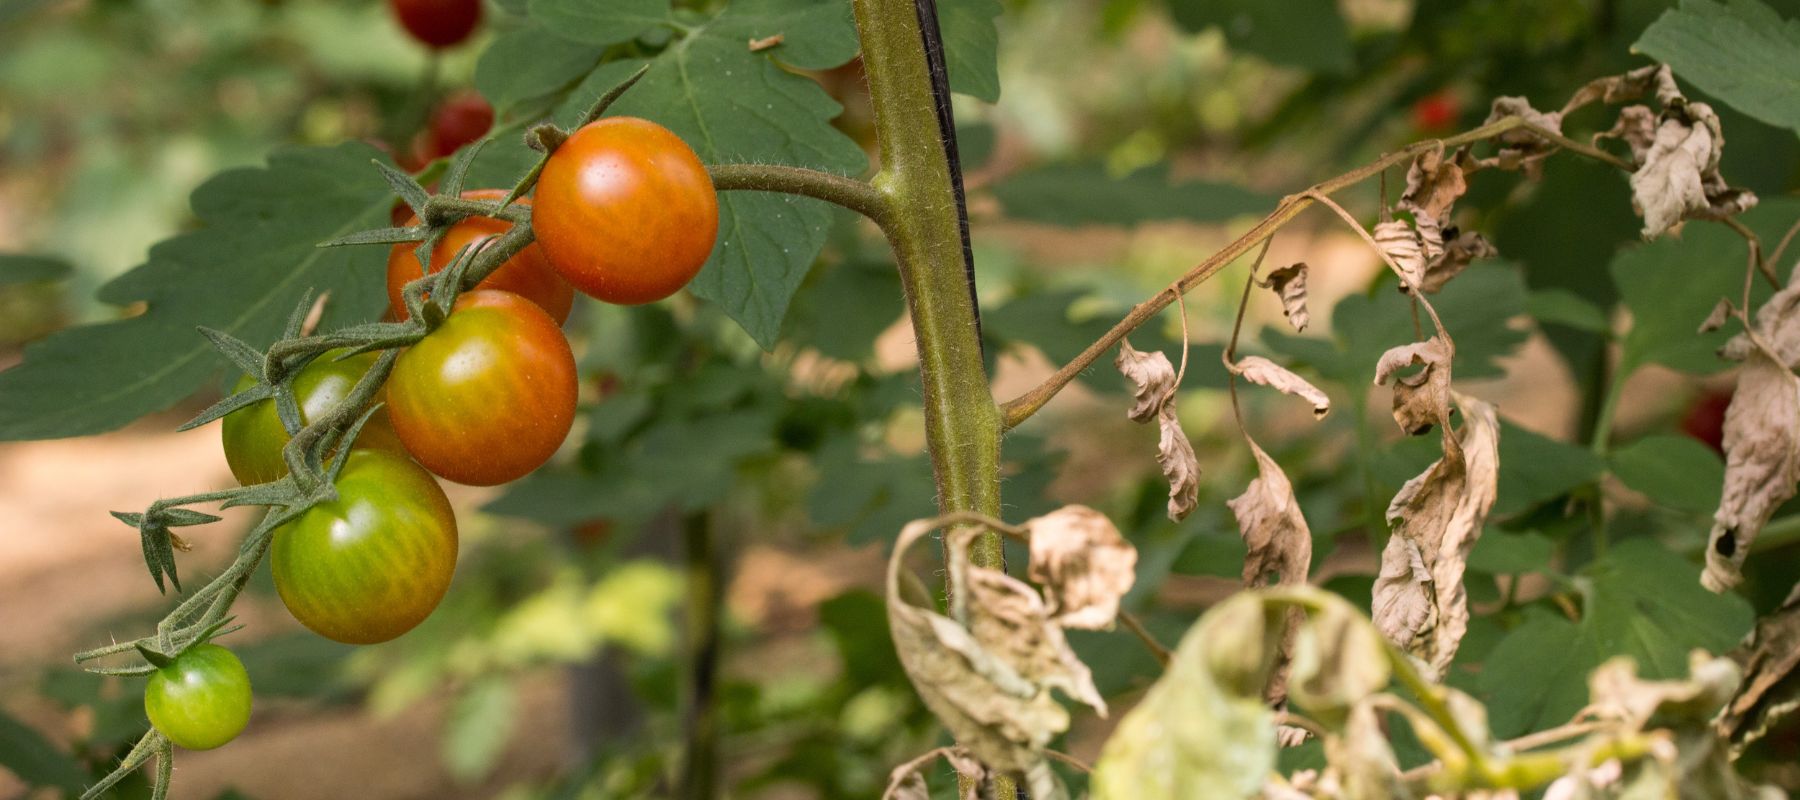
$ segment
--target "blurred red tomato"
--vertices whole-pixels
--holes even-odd
[[[1723,455],[1723,427],[1726,413],[1734,394],[1729,390],[1709,390],[1693,401],[1680,422],[1680,428],[1686,434],[1702,442]]]

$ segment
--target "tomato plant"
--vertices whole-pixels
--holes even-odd
[[[406,31],[418,42],[434,49],[448,48],[466,41],[482,19],[482,5],[480,0],[388,0],[389,8]]]
[[[221,428],[221,438],[227,462],[235,478],[243,485],[266,483],[278,479],[289,472],[281,451],[290,438],[279,418],[273,400],[263,400],[225,418]],[[344,401],[357,381],[365,375],[377,358],[371,352],[344,357],[348,351],[340,349],[323,353],[305,367],[295,379],[294,391],[303,424],[318,419]],[[361,432],[354,446],[400,452],[404,451],[385,411],[377,411]],[[253,378],[246,376],[237,382],[234,391],[242,391],[256,384]]]
[[[560,324],[566,321],[572,309],[574,290],[549,264],[538,245],[527,246],[507,260],[500,268],[481,282],[478,288],[504,291],[519,295],[535,303]],[[510,229],[511,223],[486,217],[472,216],[455,223],[433,251],[430,260],[432,273],[442,271],[465,247],[477,247]],[[402,290],[407,283],[424,274],[410,244],[392,246],[388,255],[386,281],[390,312],[397,319],[404,320],[409,316],[402,298]],[[461,194],[462,198],[482,200],[501,200],[507,195],[505,190],[469,190]],[[523,206],[531,206],[530,198],[520,198],[517,202]],[[402,224],[415,225],[417,217],[408,217]]]
[[[275,531],[270,561],[277,591],[291,614],[307,628],[335,641],[357,644],[381,643],[402,635],[430,616],[448,588],[456,566],[458,546],[457,526],[449,502],[430,474],[404,457],[381,451],[353,451],[335,483],[337,499],[313,506],[300,517]]]
[[[191,647],[151,673],[144,693],[144,707],[152,725],[175,744],[190,750],[206,750],[219,747],[237,737],[247,725],[252,709],[252,691],[247,671],[238,657],[226,648],[215,644],[206,643]]]
[[[642,304],[668,297],[689,283],[700,270],[713,250],[718,228],[718,202],[712,181],[694,151],[670,130],[644,119],[617,117],[594,121],[574,132],[550,157],[539,180],[533,224],[547,258],[567,281],[592,297],[618,304]]]
[[[556,452],[573,424],[577,391],[576,372],[571,350],[554,320],[524,298],[504,291],[478,290],[463,294],[441,327],[407,350],[397,361],[388,388],[390,411],[398,436],[415,458],[430,471],[456,482],[473,485],[495,485],[520,478],[540,466]]]

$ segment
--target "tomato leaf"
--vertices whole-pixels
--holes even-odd
[[[1010,218],[1062,226],[1101,225],[1130,225],[1153,220],[1223,221],[1239,215],[1262,214],[1275,206],[1276,199],[1235,185],[1203,182],[1175,182],[1169,177],[1166,165],[1152,166],[1122,177],[1110,175],[1102,165],[1089,163],[1073,163],[1040,167],[1011,174],[992,188]]]
[[[2,253],[0,257],[0,286],[28,283],[58,281],[69,275],[72,269],[68,263],[54,257],[11,253]]]
[[[1792,76],[1800,73],[1800,20],[1782,18],[1774,9],[1757,0],[1683,0],[1677,8],[1668,10],[1645,30],[1632,49],[1670,65],[1676,74],[1741,111],[1770,124],[1800,131],[1800,97],[1794,90]]]
[[[1258,56],[1275,64],[1301,67],[1336,74],[1347,73],[1354,64],[1354,56],[1347,23],[1333,0],[1168,0],[1172,16],[1178,25],[1192,33],[1216,26],[1230,47],[1241,52]]]
[[[990,103],[997,102],[1001,91],[997,66],[998,33],[994,20],[1003,10],[998,0],[939,0],[937,8],[950,88],[955,92],[962,93]]]
[[[610,0],[603,2],[588,0],[531,0],[528,7],[530,16],[566,39],[598,45],[608,45],[630,40],[652,27],[668,21],[670,12],[670,0]]]
[[[86,773],[75,759],[59,750],[37,732],[11,716],[0,711],[0,766],[13,773],[28,786],[55,787],[72,793],[79,792],[87,781]]]
[[[1719,506],[1724,476],[1724,466],[1717,453],[1697,439],[1678,435],[1656,435],[1645,437],[1613,452],[1610,458],[1612,472],[1621,482],[1660,505],[1693,513],[1710,515]]]
[[[1743,599],[1733,594],[1716,595],[1699,585],[1699,567],[1645,538],[1615,544],[1608,556],[1589,566],[1577,580],[1581,596],[1580,621],[1573,621],[1542,606],[1531,606],[1524,623],[1505,636],[1486,657],[1479,678],[1480,698],[1487,704],[1494,733],[1504,738],[1565,723],[1587,700],[1586,677],[1591,670],[1615,654],[1634,657],[1641,675],[1651,678],[1673,678],[1686,675],[1688,650],[1698,647],[1719,654],[1731,649],[1751,627],[1754,613]]]
[[[595,68],[603,52],[602,46],[572,40],[555,34],[545,24],[533,22],[501,34],[483,51],[475,70],[474,86],[502,114],[524,101],[543,97],[561,89],[571,88]]]
[[[195,328],[203,325],[262,348],[279,336],[288,312],[307,290],[332,293],[319,326],[327,329],[372,318],[385,301],[382,264],[386,252],[379,248],[317,248],[316,244],[360,229],[384,226],[394,195],[370,162],[381,154],[364,143],[347,143],[332,148],[286,148],[271,155],[268,166],[225,171],[200,186],[190,198],[199,227],[153,246],[147,262],[100,288],[99,299],[121,306],[145,302],[144,313],[124,319],[68,329],[26,348],[24,363],[0,373],[0,440],[67,437],[108,431],[183,399],[220,372],[226,361]]]

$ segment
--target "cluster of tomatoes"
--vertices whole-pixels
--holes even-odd
[[[337,499],[314,506],[273,533],[271,565],[278,594],[294,617],[314,632],[342,643],[367,644],[391,640],[422,622],[442,600],[455,569],[458,543],[455,515],[435,476],[463,484],[493,486],[523,477],[551,458],[571,430],[577,399],[577,365],[560,327],[570,314],[576,290],[618,305],[649,303],[672,295],[691,280],[711,254],[718,227],[717,197],[709,176],[693,150],[668,129],[640,118],[602,118],[574,132],[547,161],[530,204],[535,240],[472,289],[459,295],[450,314],[432,331],[398,356],[384,389],[383,407],[362,429],[335,484]],[[216,747],[236,736],[250,717],[250,684],[241,662],[222,646],[203,643],[185,650],[151,675],[145,707],[155,728],[189,750]],[[290,437],[268,399],[226,416],[221,437],[233,476],[246,485],[276,481],[288,471],[281,452]],[[342,402],[378,356],[332,351],[317,357],[295,377],[293,387],[303,422],[313,422]],[[512,222],[472,216],[455,224],[431,254],[430,270],[440,271],[462,250],[508,232]],[[390,314],[406,319],[401,287],[426,275],[409,244],[393,247],[386,264]],[[499,200],[505,191],[477,189],[464,197]]]

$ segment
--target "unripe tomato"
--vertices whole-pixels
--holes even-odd
[[[552,457],[572,427],[577,396],[576,369],[572,353],[557,324],[537,306],[515,294],[478,289],[461,295],[448,318],[435,330],[400,356],[388,385],[389,408],[398,437],[421,464],[438,475],[465,485],[496,485],[523,477]]]
[[[145,711],[152,725],[173,743],[189,750],[205,750],[218,747],[232,740],[245,728],[252,710],[252,693],[247,672],[242,663],[230,650],[207,642],[190,648],[150,675],[145,691]]]
[[[707,171],[691,148],[670,130],[644,119],[611,116],[589,124],[572,134],[548,160],[537,185],[533,224],[537,239],[553,266],[576,288],[599,299],[617,304],[643,304],[670,296],[694,278],[711,254],[718,230],[718,198]]]
[[[310,630],[341,643],[366,644],[388,641],[412,629],[435,609],[451,582],[457,557],[458,541],[455,518],[447,497],[429,473],[403,456],[385,452],[357,450],[351,454],[335,484],[337,499],[319,504],[275,531],[271,551],[271,567],[277,591],[292,615]]]
[[[574,290],[549,263],[536,243],[528,245],[480,283],[477,288],[506,291],[525,297],[546,311],[559,325],[567,320],[572,308]],[[434,274],[447,267],[462,249],[503,234],[511,228],[512,222],[484,217],[468,217],[454,225],[432,253],[431,270]],[[423,275],[411,242],[391,246],[388,262],[386,282],[391,311],[399,321],[409,318],[401,295],[405,284]],[[497,201],[506,197],[506,190],[480,189],[462,192],[462,198]],[[417,217],[410,215],[401,225],[408,226],[417,224]],[[529,198],[519,198],[515,203],[529,205]]]
[[[447,48],[467,40],[481,19],[482,9],[480,0],[389,0],[389,7],[397,19],[414,39],[432,48]]]
[[[282,456],[282,448],[291,440],[278,415],[273,399],[261,401],[227,415],[223,420],[221,436],[226,459],[235,478],[243,485],[271,482],[287,474],[287,465]],[[371,368],[378,357],[375,353],[358,354],[340,361],[336,359],[347,350],[339,349],[320,354],[295,377],[294,388],[303,424],[309,424],[327,414],[349,395],[357,381]],[[391,425],[386,410],[378,410],[360,432],[354,447],[380,449],[398,453],[405,452]],[[233,391],[240,391],[254,384],[254,379],[244,375]]]
[[[434,159],[454,154],[461,148],[482,138],[491,127],[494,120],[494,109],[478,92],[464,90],[453,95],[438,106],[432,115],[429,126],[430,157]]]

